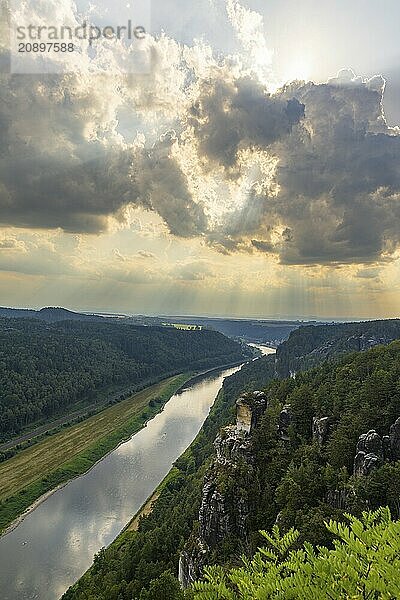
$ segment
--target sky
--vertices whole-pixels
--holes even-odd
[[[400,6],[395,0],[314,1],[242,0],[158,0],[139,2],[113,1],[31,0],[25,5],[11,1],[11,16],[21,23],[81,24],[88,18],[99,26],[124,24],[130,18],[146,27],[146,39],[141,42],[139,57],[150,57],[142,72],[132,60],[133,50],[114,40],[83,46],[82,52],[53,58],[54,72],[45,73],[39,56],[29,56],[19,72],[0,72],[0,305],[23,307],[62,306],[76,310],[149,314],[175,314],[247,317],[387,318],[399,316],[400,274],[400,55],[397,28]],[[0,67],[7,63],[8,49],[4,26],[0,40]]]

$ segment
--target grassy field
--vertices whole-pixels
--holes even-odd
[[[182,330],[202,330],[203,328],[202,326],[190,324],[185,324],[177,323],[179,324],[173,323],[163,323],[163,326],[172,327]]]
[[[98,460],[122,441],[141,429],[147,420],[156,414],[180,386],[190,377],[187,373],[170,378],[150,387],[115,405],[22,451],[12,458],[0,464],[0,531],[26,510],[37,498],[69,479],[86,471]]]

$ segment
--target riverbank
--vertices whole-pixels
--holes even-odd
[[[86,420],[22,451],[14,457],[0,464],[0,534],[8,533],[25,517],[53,493],[72,479],[90,470],[98,461],[103,459],[106,455],[143,428],[149,420],[162,410],[169,399],[189,381],[193,374],[185,373],[168,379],[148,388]],[[110,422],[114,429],[110,433]]]
[[[189,385],[215,372],[242,364],[243,361],[215,367],[195,374],[189,373],[177,375],[149,387],[79,423],[52,435],[21,451],[15,456],[0,464],[0,535],[5,535],[17,527],[20,522],[50,496],[73,479],[87,472],[112,451],[146,426],[147,422],[161,412],[171,396],[182,391]],[[114,431],[109,432],[109,423],[113,423]]]
[[[101,460],[85,474],[76,478],[55,493],[24,519],[16,529],[0,539],[0,561],[2,565],[0,580],[2,597],[11,599],[36,597],[42,600],[55,600],[89,568],[95,555],[102,556],[101,548],[108,547],[119,535],[126,525],[152,495],[184,451],[194,440],[208,415],[224,379],[235,372],[237,368],[230,368],[201,380],[179,393],[175,394],[159,413],[140,431]],[[127,533],[127,539],[136,538],[136,533]],[[178,482],[175,478],[168,485],[176,486]]]
[[[151,582],[167,572],[178,575],[179,556],[184,543],[189,537],[198,518],[202,497],[204,476],[215,451],[214,440],[220,429],[233,421],[235,401],[243,391],[250,389],[263,389],[274,377],[274,361],[267,362],[261,358],[257,362],[250,361],[239,370],[224,380],[208,416],[194,440],[173,464],[172,468],[159,486],[154,486],[155,492],[150,493],[127,527],[107,545],[101,556],[69,590],[63,597],[63,600],[79,600],[85,596],[107,600],[116,589],[118,593],[139,597],[142,590],[148,590]],[[128,572],[125,565],[129,565]]]
[[[46,437],[56,434],[63,428],[72,426],[100,412],[123,399],[129,398],[141,391],[180,373],[173,373],[167,373],[158,377],[153,377],[143,381],[138,384],[125,385],[118,388],[111,388],[97,391],[96,395],[104,399],[80,407],[70,412],[45,423],[40,423],[38,426],[24,432],[20,435],[4,442],[0,443],[0,453],[6,453],[13,450],[18,451],[22,450],[40,441]]]

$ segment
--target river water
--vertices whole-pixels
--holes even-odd
[[[35,509],[12,531],[0,539],[0,600],[58,600],[65,590],[81,576],[91,565],[94,555],[101,548],[110,544],[152,493],[169,471],[173,463],[192,442],[205,420],[225,377],[237,371],[237,366],[217,374],[213,373],[188,385],[186,389],[172,397],[162,412],[149,422],[146,427],[111,453],[84,475],[77,478],[58,490]]]
[[[249,343],[248,345],[252,347],[256,348],[260,350],[263,356],[269,355],[276,354],[276,349],[268,346],[256,343]]]

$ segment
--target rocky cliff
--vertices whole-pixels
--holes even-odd
[[[400,460],[400,418],[398,418],[394,424],[390,427],[389,435],[380,436],[375,430],[370,430],[359,437],[356,448],[356,453],[354,461],[354,467],[353,471],[355,476],[369,475],[374,470],[378,468],[385,462],[397,461]]]
[[[242,396],[236,401],[236,424],[223,428],[214,443],[216,456],[205,477],[198,525],[180,556],[179,571],[179,579],[182,585],[187,587],[200,576],[203,566],[209,562],[210,552],[220,544],[231,538],[246,540],[247,532],[247,520],[250,508],[250,500],[248,492],[253,473],[253,462],[251,434],[266,409],[266,395],[262,392],[256,391]]]
[[[201,577],[203,567],[214,559],[213,553],[217,548],[220,553],[223,544],[230,540],[241,541],[244,548],[249,534],[248,520],[254,501],[249,491],[254,483],[255,469],[255,458],[253,452],[253,435],[268,405],[267,397],[264,392],[256,391],[240,397],[236,403],[236,424],[223,428],[214,443],[216,456],[205,477],[198,523],[190,539],[180,557],[179,570],[179,580],[185,588]],[[355,449],[353,474],[354,478],[367,476],[387,462],[400,461],[400,417],[390,428],[388,435],[381,436],[374,430],[370,430],[360,436]],[[291,435],[294,422],[291,404],[286,404],[281,409],[276,420],[275,438],[289,450],[293,442]],[[334,428],[334,419],[329,416],[314,416],[312,420],[312,438],[309,442],[320,449],[322,453]],[[353,485],[346,488],[332,489],[325,494],[324,502],[333,508],[343,511],[348,510],[354,495]],[[280,512],[275,521],[279,522]]]

